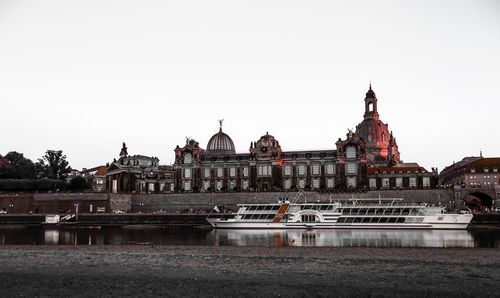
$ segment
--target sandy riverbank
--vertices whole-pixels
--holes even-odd
[[[142,246],[5,246],[0,248],[0,297],[19,296],[189,296],[248,297],[271,296],[396,296],[432,297],[437,296],[500,296],[500,249],[482,249],[338,248],[245,247],[162,246],[158,247]]]

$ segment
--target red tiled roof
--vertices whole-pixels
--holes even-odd
[[[106,174],[107,168],[106,166],[99,166],[95,175],[102,175],[102,176]]]

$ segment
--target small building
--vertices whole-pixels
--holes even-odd
[[[106,176],[107,166],[97,166],[97,167],[86,169],[85,168],[80,172],[81,176],[85,178],[87,182],[90,187],[90,191],[93,192],[106,192]]]
[[[140,155],[129,156],[127,150],[126,144],[123,143],[119,159],[112,162],[105,171],[107,191],[111,193],[160,193],[173,191],[172,168],[168,166],[159,166],[159,158]]]
[[[368,173],[369,189],[425,189],[436,188],[437,184],[437,172],[434,168],[432,172],[430,172],[416,163],[401,163],[391,166],[377,166],[368,168],[367,175]]]

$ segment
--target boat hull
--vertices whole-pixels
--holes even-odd
[[[472,219],[472,215],[460,215],[439,216],[433,216],[425,217],[422,223],[389,223],[381,224],[359,223],[347,223],[325,222],[308,223],[294,222],[262,222],[240,221],[229,219],[208,218],[207,220],[213,228],[220,229],[454,229],[466,229]]]

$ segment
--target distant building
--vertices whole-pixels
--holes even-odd
[[[106,183],[108,192],[115,193],[159,193],[173,191],[172,171],[172,167],[159,165],[159,159],[156,157],[150,157],[142,155],[137,155],[129,156],[127,150],[125,143],[123,143],[119,159],[112,162],[106,170]]]
[[[479,157],[467,157],[462,160],[447,167],[439,174],[439,181],[441,185],[450,187],[451,186],[458,186],[472,188],[495,188],[500,186],[500,158],[485,158],[481,156]]]

